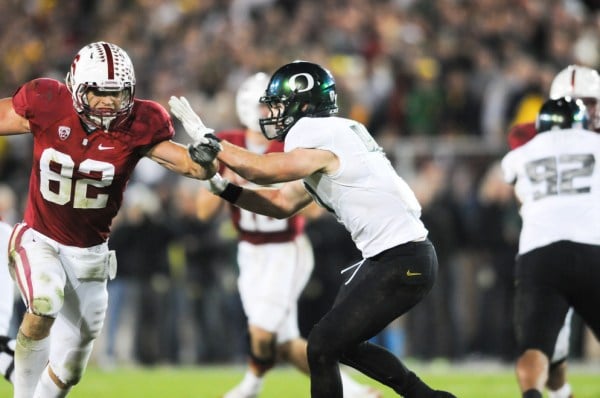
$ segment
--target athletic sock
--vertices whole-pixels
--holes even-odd
[[[50,341],[49,337],[39,340],[33,340],[25,336],[19,331],[17,337],[15,352],[14,389],[14,397],[29,397],[33,396],[36,386],[45,367],[48,361]]]
[[[237,392],[242,392],[246,395],[253,396],[258,396],[258,395],[262,389],[263,382],[263,378],[255,375],[251,370],[247,370],[243,379],[234,389]],[[224,396],[227,397],[227,394]]]
[[[572,391],[571,387],[569,383],[565,383],[562,387],[557,390],[553,391],[552,390],[548,390],[548,398],[570,398],[572,393]]]
[[[32,398],[62,398],[66,397],[70,390],[70,388],[64,389],[61,388],[56,385],[50,376],[49,372],[49,368],[50,367],[46,366],[41,375],[34,394]]]
[[[525,391],[522,396],[522,398],[543,398],[542,393],[539,391],[535,389],[532,389]]]

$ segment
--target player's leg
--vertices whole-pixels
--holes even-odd
[[[569,350],[569,345],[572,315],[574,310],[571,308],[568,312],[561,330],[559,334],[551,361],[546,386],[548,390],[548,394],[549,398],[572,398],[572,390],[570,385],[567,380],[567,361]]]
[[[294,284],[294,278],[297,268],[296,261],[301,254],[298,246],[292,243],[254,245],[247,242],[239,242],[237,255],[239,270],[238,287],[244,311],[248,320],[249,352],[248,368],[242,381],[223,396],[227,398],[248,398],[258,396],[262,388],[264,375],[273,367],[277,358],[277,332],[283,323],[287,314],[290,310],[290,296],[295,295]]]
[[[421,242],[398,246],[370,260],[366,260],[340,290],[333,307],[315,326],[309,335],[308,344],[308,357],[311,374],[311,392],[313,397],[338,398],[342,396],[339,372],[339,362],[349,365],[395,390],[399,394],[411,398],[422,398],[453,395],[432,390],[402,363],[393,353],[366,341],[377,333],[393,320],[405,313],[422,299],[432,287],[437,269],[437,261],[433,248],[429,242]]]
[[[307,341],[299,335],[299,331],[297,319],[297,307],[295,304],[294,309],[287,318],[284,327],[279,329],[277,335],[283,342],[277,344],[278,361],[287,362],[291,364],[306,375],[310,375],[307,356]],[[341,381],[343,388],[344,398],[378,398],[382,397],[381,393],[376,389],[370,386],[359,383],[341,368],[340,371]]]
[[[290,265],[286,275],[282,275],[282,280],[285,280],[289,287],[288,293],[281,292],[279,299],[286,302],[288,310],[279,323],[276,331],[277,337],[277,356],[279,360],[290,363],[303,373],[308,374],[309,372],[306,354],[306,340],[300,336],[300,332],[298,324],[298,301],[302,292],[311,276],[314,265],[314,257],[311,244],[306,236],[303,235],[295,239],[296,254],[295,259]],[[280,252],[279,259],[273,258],[273,263],[280,263],[287,260],[290,253]]]
[[[63,309],[57,318],[51,334],[51,347],[49,361],[35,392],[35,397],[54,398],[60,398],[66,396],[72,387],[80,381],[85,371],[92,351],[94,341],[98,336],[102,328],[107,308],[108,298],[105,280],[79,282],[71,297],[66,300]]]
[[[32,397],[41,374],[48,360],[50,345],[49,334],[55,318],[63,304],[66,276],[59,260],[56,249],[43,241],[33,239],[33,231],[26,226],[18,224],[15,228],[10,243],[11,264],[18,286],[27,309],[18,332],[15,350],[14,393],[14,398],[28,398]]]
[[[248,341],[249,347],[248,358],[248,367],[242,381],[224,395],[223,398],[251,398],[258,397],[262,389],[264,375],[274,366],[276,358],[276,351],[275,334],[254,325],[248,325]]]
[[[8,244],[11,232],[12,229],[5,222],[0,222],[0,336],[7,336],[13,312],[14,302],[14,282],[9,272],[8,257]]]
[[[516,376],[523,398],[540,398],[547,382],[550,363],[560,331],[564,323],[569,308],[569,304],[560,292],[561,283],[559,270],[564,266],[565,247],[560,244],[554,244],[534,250],[518,257],[516,268],[515,315],[514,323],[517,342],[520,355],[516,362]]]
[[[8,244],[12,228],[4,222],[0,222],[0,375],[12,383],[14,375],[14,351],[16,342],[13,338],[8,336],[10,323],[12,318],[14,303],[14,282],[9,272],[8,259]]]
[[[548,398],[573,398],[571,385],[567,382],[567,364],[566,359],[556,362],[551,362],[549,371],[548,380],[546,384],[548,391]]]
[[[16,340],[11,338],[7,336],[0,336],[0,375],[4,377],[8,381],[14,384],[14,352],[16,345]]]

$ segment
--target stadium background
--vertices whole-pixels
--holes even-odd
[[[207,125],[217,129],[237,126],[233,97],[238,84],[250,74],[260,70],[270,72],[293,59],[305,59],[325,65],[336,77],[342,114],[361,120],[385,149],[400,172],[414,188],[424,206],[423,216],[440,255],[440,275],[433,293],[404,319],[395,322],[375,340],[402,356],[422,360],[511,364],[515,357],[511,320],[512,271],[519,230],[519,214],[511,192],[501,181],[496,161],[507,151],[506,132],[513,123],[532,120],[548,92],[552,77],[567,64],[576,63],[598,68],[600,63],[600,15],[595,1],[560,0],[440,0],[435,2],[411,0],[301,0],[181,0],[93,1],[13,0],[0,2],[0,95],[9,97],[21,83],[41,75],[62,80],[76,51],[89,41],[106,40],[118,44],[130,54],[136,68],[138,97],[154,99],[166,106],[169,95],[186,95]],[[125,364],[157,365],[240,364],[244,362],[244,321],[235,286],[234,234],[224,215],[205,225],[193,219],[195,185],[143,161],[138,168],[124,207],[114,225],[111,244],[119,249],[119,278],[112,283],[110,319],[121,316],[120,323],[108,322],[94,354],[93,364],[107,370]],[[301,300],[301,327],[305,334],[333,298],[339,279],[338,271],[358,256],[345,232],[327,215],[309,221],[308,231],[317,252],[315,272]],[[20,220],[30,167],[31,137],[0,137],[0,214],[11,223]],[[572,336],[572,359],[587,364],[599,364],[598,346],[576,319]],[[185,134],[177,123],[177,141],[186,142]],[[118,325],[111,335],[109,324]]]

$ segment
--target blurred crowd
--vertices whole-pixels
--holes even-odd
[[[233,97],[241,80],[258,71],[270,72],[296,58],[326,65],[337,79],[341,115],[361,120],[385,149],[403,177],[412,185],[423,206],[423,217],[440,257],[440,275],[432,294],[405,318],[391,325],[378,341],[396,347],[399,356],[460,359],[476,356],[513,360],[515,355],[512,327],[512,275],[520,225],[518,210],[510,188],[503,183],[496,161],[507,151],[506,133],[513,123],[533,120],[557,72],[572,63],[600,67],[600,10],[594,1],[566,0],[435,0],[202,0],[88,0],[61,2],[54,0],[0,1],[0,96],[10,96],[24,81],[41,76],[63,79],[75,54],[85,43],[102,40],[116,43],[130,54],[137,74],[136,96],[155,100],[166,106],[170,95],[185,95],[208,126],[218,129],[238,126]],[[235,234],[225,215],[205,224],[195,219],[195,184],[142,161],[128,190],[123,209],[114,224],[110,244],[118,253],[119,277],[110,283],[110,308],[102,339],[100,361],[130,360],[146,364],[241,361],[245,357],[245,323],[236,290]],[[308,222],[308,233],[316,249],[316,269],[300,303],[301,327],[306,333],[331,301],[339,283],[339,271],[359,256],[334,220],[325,214]],[[2,216],[10,222],[18,222],[29,173],[31,148],[29,137],[0,138],[0,169]],[[573,331],[572,356],[584,356],[584,331]],[[177,141],[186,142],[185,132],[178,125]],[[12,204],[6,205],[5,195],[11,196]]]

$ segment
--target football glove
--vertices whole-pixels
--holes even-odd
[[[188,145],[188,151],[192,160],[197,163],[204,167],[210,165],[214,160],[222,149],[219,139],[213,134],[208,134],[203,137],[201,142],[194,145]]]
[[[189,155],[195,162],[203,166],[210,165],[216,157],[218,153],[222,148],[219,142],[220,141],[214,134],[214,129],[206,127],[198,115],[193,110],[185,97],[179,97],[171,96],[169,103],[172,114],[180,120],[185,130],[193,142],[188,148]]]
[[[172,114],[180,120],[185,130],[190,137],[195,145],[199,143],[205,143],[204,137],[208,134],[214,134],[214,129],[206,127],[198,115],[193,110],[185,97],[179,97],[171,96],[168,102]]]

